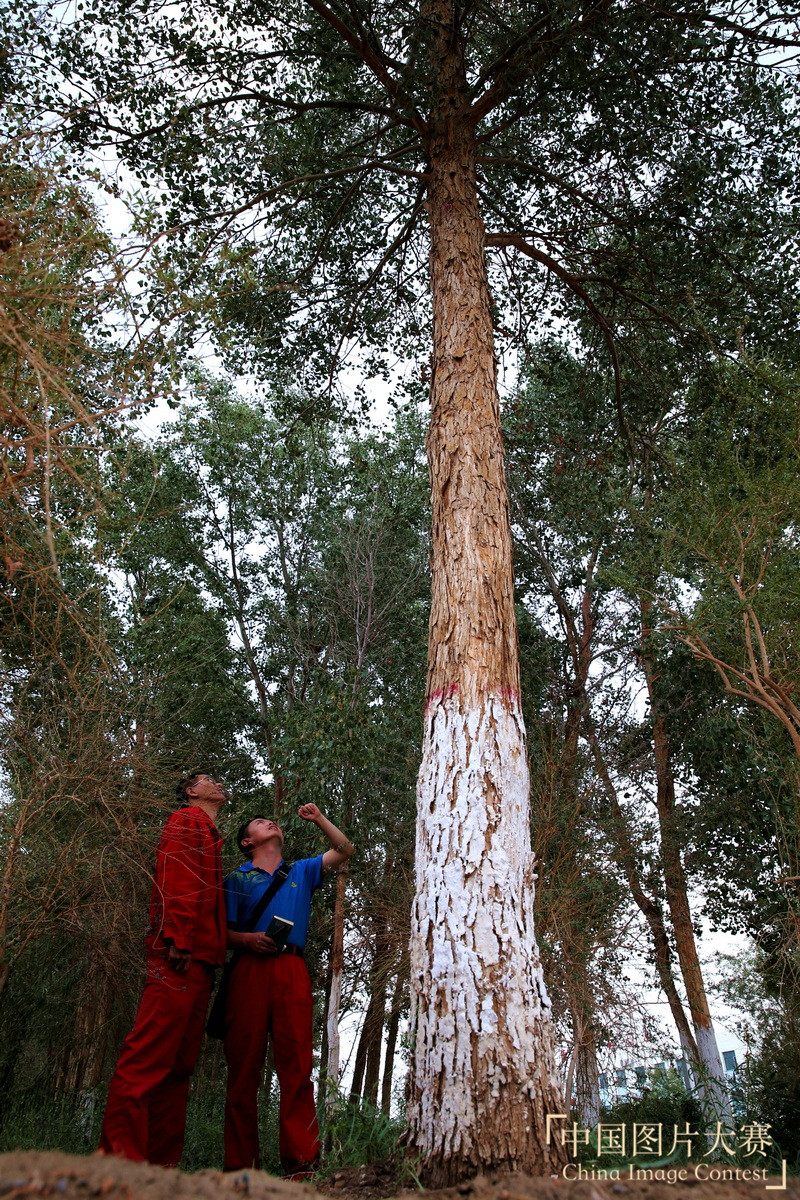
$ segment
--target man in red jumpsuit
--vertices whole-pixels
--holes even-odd
[[[175,790],[183,806],[167,820],[158,849],[147,936],[147,976],[135,1023],[124,1044],[109,1089],[99,1147],[101,1152],[166,1166],[177,1166],[182,1155],[189,1085],[202,1042],[206,1012],[216,969],[225,959],[226,921],[220,852],[222,838],[216,827],[216,816],[226,799],[222,785],[205,773],[184,778]]]

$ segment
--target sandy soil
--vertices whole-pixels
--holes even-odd
[[[256,1170],[226,1175],[208,1170],[192,1174],[100,1156],[76,1157],[53,1152],[18,1152],[0,1156],[0,1200],[203,1200],[332,1200],[336,1195],[366,1200],[388,1195],[389,1177],[381,1165],[339,1172],[322,1184],[322,1193],[308,1183],[291,1183]],[[767,1184],[781,1186],[779,1177],[757,1183],[700,1181],[690,1178],[683,1182],[632,1182],[624,1177],[618,1181],[571,1181],[515,1175],[481,1177],[456,1187],[426,1194],[426,1200],[621,1200],[782,1200],[800,1200],[800,1179],[788,1179],[786,1189],[765,1191]],[[421,1196],[417,1190],[398,1193],[406,1200]]]

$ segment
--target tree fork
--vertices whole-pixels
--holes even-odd
[[[429,6],[434,84],[427,205],[431,237],[430,269],[433,304],[432,416],[427,443],[432,495],[432,597],[423,757],[418,780],[417,883],[410,944],[414,1057],[409,1116],[426,1183],[444,1186],[491,1168],[549,1174],[567,1160],[563,1146],[546,1136],[546,1114],[564,1111],[556,1079],[550,1011],[533,926],[534,864],[530,846],[529,779],[521,707],[508,503],[503,461],[493,333],[475,169],[476,146],[461,49],[447,0]]]

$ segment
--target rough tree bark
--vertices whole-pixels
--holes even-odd
[[[432,494],[432,597],[423,757],[418,780],[417,879],[410,947],[414,1051],[409,1117],[427,1183],[443,1186],[493,1167],[549,1174],[566,1159],[557,1138],[546,1144],[546,1114],[563,1112],[554,1065],[550,1012],[533,929],[534,866],[530,840],[528,767],[521,707],[508,504],[503,462],[492,323],[476,184],[474,119],[469,118],[463,56],[448,0],[428,5],[434,75],[428,192],[433,310],[432,415],[427,444]]]

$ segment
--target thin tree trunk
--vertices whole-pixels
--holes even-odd
[[[318,1078],[317,1097],[318,1106],[323,1105],[327,1090],[328,1037],[327,1024],[324,1020],[322,1024],[320,1055],[320,1069]],[[324,993],[324,1011],[327,1015],[330,999],[332,976],[332,963],[329,957],[328,967],[326,971]]]
[[[234,614],[250,676],[258,696],[259,711],[273,777],[273,819],[279,824],[283,815],[284,791],[284,780],[275,767],[269,691],[250,638],[246,616],[245,592],[239,572],[236,548],[236,532],[234,520],[233,499],[228,497],[228,547],[231,565],[231,579],[235,593]],[[285,593],[288,601],[292,591],[284,561],[283,573]]]
[[[366,1043],[367,1049],[362,1096],[374,1107],[377,1103],[377,1096],[383,1044],[383,1029],[385,1018],[385,991],[381,988],[381,994],[375,997],[374,1012],[367,1015],[370,1017]]]
[[[596,1036],[593,1021],[590,1017],[582,1023],[580,1039],[578,1043],[575,1079],[576,1107],[580,1116],[580,1121],[584,1128],[594,1128],[600,1119],[600,1096]]]
[[[354,1098],[363,1097],[372,1103],[376,1103],[382,1044],[386,994],[385,971],[387,952],[385,910],[378,914],[375,930],[375,946],[369,979],[370,995],[357,1047],[351,1093]]]
[[[571,1113],[572,1109],[572,1105],[573,1083],[579,1048],[579,1043],[577,1037],[573,1043],[572,1052],[570,1056],[564,1083],[564,1092],[567,1113]]]
[[[673,1017],[682,1047],[694,1064],[699,1062],[699,1051],[673,977],[671,949],[662,913],[658,904],[644,892],[639,874],[633,841],[591,719],[587,714],[585,718],[585,728],[597,771],[611,805],[614,842],[612,849],[615,860],[624,872],[634,900],[645,918],[651,934],[654,950],[654,965]]]
[[[388,854],[384,866],[383,877],[374,924],[375,934],[375,950],[370,980],[371,998],[366,1017],[364,1030],[366,1050],[362,1096],[372,1105],[376,1105],[381,1063],[386,1007],[387,974],[392,960],[392,951],[389,941],[387,896],[393,887],[394,861],[392,854]]]
[[[13,953],[9,944],[9,914],[16,881],[15,875],[22,850],[23,840],[29,818],[34,810],[33,801],[29,798],[21,798],[19,813],[7,845],[6,858],[0,883],[0,997],[8,981],[12,965],[20,955],[20,949],[16,946]],[[25,943],[30,939],[26,938]]]
[[[385,1012],[385,994],[379,986],[371,994],[363,1022],[356,1052],[353,1079],[350,1091],[351,1096],[356,1099],[362,1097],[374,1103],[377,1095],[377,1074],[374,1066],[377,1047],[377,1062],[379,1071],[383,1023]],[[369,1095],[369,1084],[373,1089],[373,1096]]]
[[[633,840],[602,750],[592,716],[588,692],[588,684],[594,624],[591,600],[591,586],[600,545],[594,545],[588,564],[585,589],[581,601],[580,628],[573,610],[567,602],[542,545],[534,533],[531,537],[533,547],[542,567],[554,600],[563,619],[575,675],[575,683],[582,715],[583,732],[591,750],[596,769],[611,807],[612,817],[611,830],[614,859],[625,875],[633,898],[646,920],[653,940],[654,964],[674,1021],[682,1048],[691,1070],[701,1066],[701,1056],[675,983],[670,945],[660,906],[645,893],[641,883]]]
[[[393,1071],[402,1005],[403,992],[406,984],[405,972],[401,969],[398,974],[390,1006],[390,1013],[388,1025],[383,1077],[381,1085],[381,1112],[388,1116],[391,1108]]]
[[[104,946],[107,955],[102,956],[98,947],[93,947],[86,965],[80,996],[76,1011],[73,1035],[55,1080],[55,1092],[60,1093],[73,1093],[98,1086],[103,1076],[108,1048],[107,1025],[113,1009],[115,990],[112,980],[104,966],[108,965],[108,947]]]
[[[385,1020],[386,994],[385,982],[377,984],[365,1023],[366,1054],[362,1095],[372,1105],[376,1106],[383,1044],[383,1032]]]
[[[677,951],[704,1076],[703,1088],[718,1116],[733,1120],[725,1073],[712,1022],[692,923],[685,876],[675,829],[674,784],[667,737],[663,722],[657,717],[654,723],[654,739],[657,779],[657,803],[661,838],[662,858],[668,905],[673,926]]]
[[[552,1023],[533,927],[534,864],[530,844],[530,792],[520,694],[508,506],[501,439],[493,335],[475,171],[475,132],[465,117],[468,85],[450,0],[435,0],[425,9],[433,40],[434,87],[428,199],[433,307],[432,415],[427,444],[432,494],[432,597],[423,757],[418,780],[417,879],[410,946],[414,1051],[409,1117],[425,1180],[436,1187],[494,1168],[549,1173],[567,1159],[556,1137],[546,1144],[546,1114],[563,1111],[554,1064]]]
[[[357,1100],[361,1098],[366,1057],[366,1037],[367,1019],[369,1012],[369,1007],[364,1016],[360,1031],[355,1057],[353,1074],[349,1094],[351,1099]]]
[[[646,679],[653,721],[653,738],[657,790],[656,799],[661,845],[661,854],[668,906],[673,927],[678,957],[694,1029],[699,1058],[702,1090],[707,1104],[717,1118],[724,1118],[732,1123],[733,1117],[724,1068],[713,1028],[691,917],[686,878],[681,857],[679,837],[676,820],[674,775],[668,734],[663,717],[659,710],[654,669],[646,650],[646,643],[650,632],[646,624],[648,605],[642,604],[642,644],[641,659]]]
[[[347,864],[343,863],[339,868],[337,877],[331,955],[331,980],[326,1019],[326,1027],[328,1048],[327,1063],[325,1072],[327,1088],[334,1090],[338,1089],[340,1078],[340,1054],[339,1011],[341,1000],[343,965],[343,944],[345,896],[347,881]]]
[[[571,1056],[565,1093],[568,1108],[572,1108],[573,1082],[575,1094],[575,1104],[583,1127],[590,1128],[598,1124],[600,1108],[599,1081],[591,992],[587,969],[587,957],[594,951],[582,935],[580,915],[570,908],[561,923],[565,928],[559,939],[563,961],[567,966],[566,986],[575,1040],[574,1051]],[[577,787],[577,763],[581,722],[580,700],[570,703],[564,726],[563,748],[558,771],[558,788],[562,810],[571,812],[571,826],[578,820],[582,806]],[[591,640],[590,597],[587,590],[583,597],[584,630],[589,636],[582,639],[576,662],[578,692],[585,690],[591,663]],[[575,871],[574,854],[568,848],[566,853]]]

